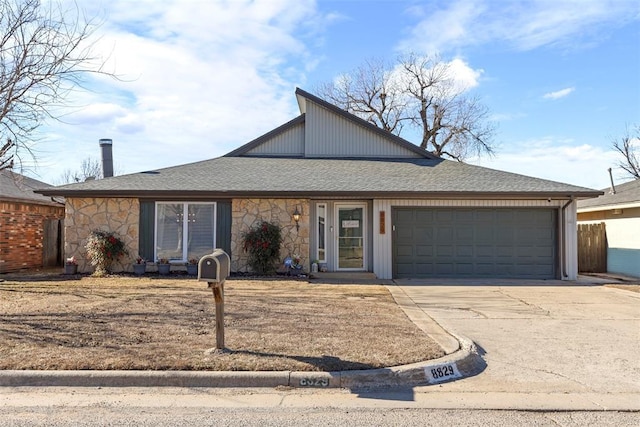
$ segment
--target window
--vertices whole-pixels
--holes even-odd
[[[155,259],[165,258],[175,262],[185,262],[190,259],[201,257],[212,252],[215,247],[215,233],[216,203],[208,203],[161,202],[156,202],[155,252]]]
[[[326,261],[326,215],[327,209],[326,204],[316,204],[317,220],[317,256],[318,262],[325,263]]]

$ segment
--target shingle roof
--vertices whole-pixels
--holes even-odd
[[[71,196],[224,197],[276,196],[283,197],[412,197],[417,198],[444,197],[594,197],[602,193],[596,190],[440,159],[331,159],[243,157],[221,157],[205,161],[163,169],[74,184],[41,190],[42,194]]]
[[[604,194],[597,198],[582,200],[578,203],[578,209],[582,209],[618,205],[634,203],[640,203],[640,179],[639,179],[617,185],[615,185],[615,194],[611,193],[609,188],[602,190]]]
[[[0,200],[7,200],[24,202],[29,203],[60,206],[61,203],[54,201],[50,197],[35,193],[34,190],[52,187],[45,183],[5,169],[0,171]]]

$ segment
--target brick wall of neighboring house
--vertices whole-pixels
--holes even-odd
[[[64,220],[64,206],[51,206],[8,201],[0,201],[0,274],[30,268],[39,268],[43,266],[43,242],[45,221],[49,219]]]

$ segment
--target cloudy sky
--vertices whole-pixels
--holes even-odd
[[[640,3],[634,0],[515,1],[499,0],[386,1],[382,0],[313,1],[309,0],[204,1],[76,0],[85,13],[102,21],[95,50],[107,59],[107,68],[119,75],[121,79],[97,78],[86,83],[90,91],[75,93],[63,120],[43,127],[37,148],[38,166],[28,168],[28,174],[51,184],[59,180],[65,169],[77,169],[84,158],[100,159],[99,138],[112,138],[116,172],[124,174],[181,164],[220,156],[299,115],[294,94],[295,86],[309,91],[373,57],[391,61],[404,52],[437,53],[455,64],[471,82],[471,93],[482,98],[499,127],[495,140],[499,147],[495,158],[470,159],[476,164],[599,189],[608,186],[607,167],[614,167],[617,159],[611,148],[611,140],[623,135],[626,128],[640,123]]]

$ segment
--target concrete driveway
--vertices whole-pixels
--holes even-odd
[[[629,409],[640,408],[640,294],[601,286],[585,285],[578,282],[544,281],[539,282],[507,281],[485,282],[438,282],[398,281],[397,286],[423,311],[448,331],[471,339],[480,347],[487,365],[486,370],[477,376],[438,386],[437,391],[487,393],[523,393],[585,396],[598,395]],[[625,405],[620,399],[629,401]]]

